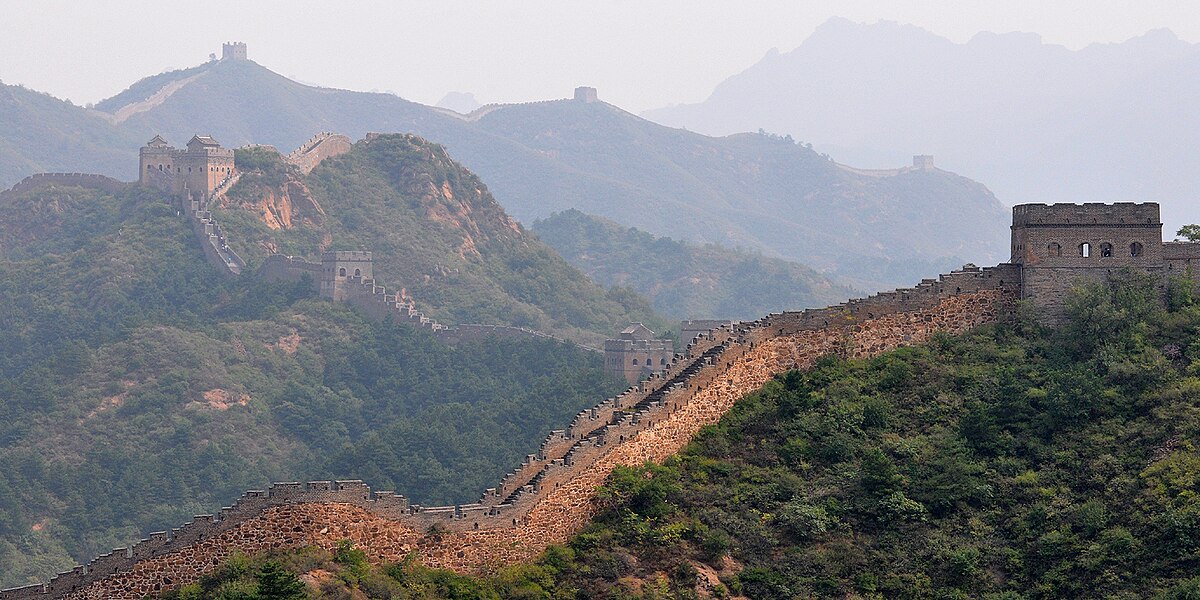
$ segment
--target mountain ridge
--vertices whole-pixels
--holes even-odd
[[[337,131],[358,139],[371,131],[409,131],[446,146],[454,157],[482,176],[511,215],[525,222],[573,207],[654,233],[688,241],[754,248],[768,255],[797,260],[875,288],[904,284],[930,270],[944,270],[966,262],[993,263],[1004,245],[1004,231],[994,225],[1004,210],[985,188],[959,185],[953,176],[938,172],[919,182],[866,179],[843,173],[807,147],[752,134],[717,139],[662,127],[605,103],[568,100],[483,107],[468,118],[387,95],[311,87],[296,83],[248,60],[223,60],[142,80],[100,105],[114,112],[147,99],[167,85],[204,73],[145,110],[133,113],[116,127],[96,116],[97,129],[145,139],[160,133],[173,140],[186,139],[198,130],[211,134],[229,146],[255,142],[288,149],[306,140],[315,131]],[[948,209],[958,216],[935,226],[945,244],[931,244],[927,235],[901,234],[905,227],[864,226],[859,216],[874,215],[867,222],[897,218],[913,224],[941,219]],[[130,171],[99,164],[87,153],[75,153],[77,170],[98,170],[119,175]],[[832,210],[836,217],[818,227],[809,222]],[[120,144],[131,155],[135,144]],[[872,244],[879,239],[888,250]]]

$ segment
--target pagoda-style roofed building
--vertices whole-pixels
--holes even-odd
[[[173,193],[185,200],[206,201],[221,183],[235,174],[234,150],[222,148],[216,139],[208,135],[195,135],[188,141],[186,150],[175,149],[160,135],[156,135],[140,150],[140,167],[139,182]]]

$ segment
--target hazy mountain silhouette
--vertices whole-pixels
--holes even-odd
[[[811,142],[843,163],[886,167],[917,153],[936,154],[939,165],[985,182],[1005,203],[1160,200],[1167,221],[1180,221],[1187,203],[1200,194],[1200,156],[1189,148],[1200,132],[1200,116],[1194,108],[1200,98],[1200,49],[1162,28],[1119,44],[1095,44],[1077,51],[1043,42],[1038,35],[981,33],[960,45],[914,26],[885,22],[868,25],[835,18],[820,26],[811,37],[790,53],[771,52],[756,64],[720,84],[705,102],[647,111],[646,118],[715,135],[761,128]]]
[[[1007,248],[1007,214],[984,186],[941,170],[908,170],[866,174],[842,167],[791,139],[755,133],[716,138],[652,123],[606,103],[563,100],[485,107],[467,116],[403,100],[395,95],[319,88],[297,83],[248,60],[214,62],[143,79],[122,93],[97,105],[97,111],[76,110],[99,132],[120,131],[111,148],[128,156],[128,164],[118,169],[86,149],[63,149],[78,165],[75,170],[95,170],[126,179],[134,178],[138,143],[160,133],[178,145],[197,132],[210,133],[228,147],[249,143],[272,144],[286,152],[319,131],[336,131],[358,138],[369,132],[411,132],[444,145],[455,159],[477,172],[509,214],[524,222],[572,208],[675,239],[745,248],[807,264],[863,289],[894,287],[969,261],[986,264],[1004,259]]]

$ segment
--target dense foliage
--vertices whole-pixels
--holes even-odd
[[[367,594],[373,598],[439,597],[444,598],[686,598],[737,593],[754,599],[826,598],[987,598],[999,600],[1067,598],[1196,598],[1200,590],[1200,417],[1200,305],[1194,301],[1194,281],[1173,282],[1170,311],[1161,308],[1158,292],[1145,280],[1126,273],[1116,285],[1083,287],[1071,298],[1071,321],[1052,332],[1024,320],[986,327],[963,337],[939,336],[924,346],[901,349],[870,360],[825,359],[808,372],[786,372],[738,403],[719,424],[705,429],[684,452],[663,465],[618,469],[598,494],[604,512],[566,548],[550,550],[540,561],[476,583],[486,591],[468,596],[441,587],[427,594]],[[500,586],[516,577],[522,594],[511,595]]]
[[[394,489],[426,504],[473,501],[537,445],[547,431],[621,386],[603,376],[600,356],[563,343],[488,340],[447,348],[424,332],[397,324],[372,322],[345,308],[313,298],[311,283],[266,285],[252,277],[227,278],[205,263],[190,228],[159,195],[140,188],[116,196],[77,188],[56,188],[2,200],[0,210],[0,474],[0,588],[35,582],[154,531],[175,527],[270,482],[360,477],[377,489]]]
[[[318,261],[324,249],[368,249],[374,252],[376,280],[392,289],[403,287],[415,297],[419,309],[445,323],[497,323],[527,327],[589,342],[596,346],[632,321],[648,322],[656,330],[666,329],[645,300],[623,288],[604,290],[506,215],[479,178],[449,158],[441,147],[414,136],[389,135],[358,143],[350,153],[325,161],[307,177],[287,169],[275,153],[260,149],[237,153],[242,179],[230,192],[230,206],[216,213],[236,250],[253,265],[264,259],[268,248]],[[286,192],[293,208],[292,227],[271,228],[263,218],[264,205],[281,203]],[[304,194],[310,194],[324,214],[300,218]]]
[[[532,229],[539,237],[592,279],[606,286],[621,285],[630,287],[649,298],[658,313],[677,319],[702,318],[722,318],[752,320],[772,312],[833,305],[855,295],[849,288],[835,284],[826,277],[803,265],[743,250],[730,249],[713,244],[698,246],[650,234],[572,209],[535,222]]]

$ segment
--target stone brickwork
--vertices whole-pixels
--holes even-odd
[[[734,323],[730,320],[704,319],[682,320],[680,326],[680,338],[683,343],[689,343],[694,340],[697,336],[708,333],[709,331]]]
[[[624,379],[630,384],[636,383],[648,375],[666,367],[674,353],[673,344],[670,340],[656,339],[652,331],[640,323],[634,323],[620,333],[619,338],[606,340],[604,346],[605,361],[604,366],[606,373]]]
[[[327,132],[322,132],[313,137],[284,157],[285,161],[297,167],[303,174],[308,174],[325,159],[344,154],[352,149],[353,143],[349,136]]]
[[[209,136],[195,135],[188,143],[186,149],[174,149],[162,136],[157,135],[139,150],[139,183],[157,188],[175,195],[185,202],[192,201],[207,202],[222,183],[236,175],[234,152],[230,149],[222,148],[216,140]]]
[[[466,573],[488,572],[500,566],[533,558],[549,544],[565,542],[597,512],[591,496],[615,466],[662,460],[681,449],[703,426],[716,422],[736,401],[787,368],[806,368],[824,354],[866,358],[902,345],[924,342],[937,331],[956,333],[1012,315],[1019,293],[1019,266],[1005,265],[987,269],[967,269],[921,283],[915,288],[886,293],[824,309],[773,314],[751,323],[727,325],[702,335],[644,382],[577,415],[567,428],[552,432],[538,450],[473,505],[422,508],[391,492],[373,492],[359,481],[276,484],[266,491],[250,492],[215,516],[203,516],[173,532],[157,533],[128,550],[117,550],[46,584],[0,592],[2,600],[33,598],[130,599],[193,581],[234,553],[313,545],[331,549],[341,539],[350,539],[375,562],[396,561],[415,551],[425,564]]]
[[[1115,271],[1129,268],[1155,275],[1165,288],[1167,274],[1187,272],[1193,261],[1200,260],[1200,244],[1162,241],[1162,226],[1157,203],[1121,203],[1109,204],[1089,203],[1085,204],[1027,204],[1014,207],[1010,262],[1021,266],[1023,297],[1031,303],[1042,318],[1051,323],[1060,322],[1065,316],[1064,300],[1070,288],[1082,281],[1103,280]]]

